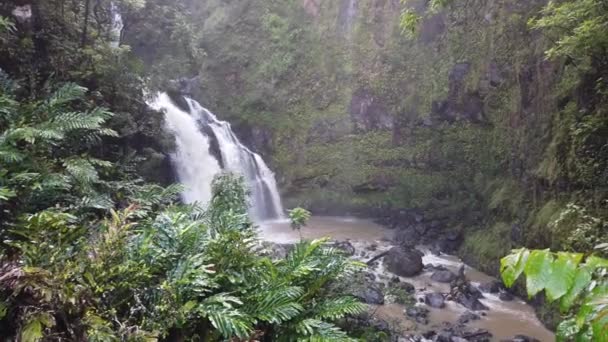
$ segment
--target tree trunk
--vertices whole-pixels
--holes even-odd
[[[85,47],[87,42],[88,28],[89,23],[90,7],[90,0],[86,0],[85,5],[84,20],[82,33],[81,42],[81,47]]]

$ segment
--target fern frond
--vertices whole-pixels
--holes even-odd
[[[74,83],[67,83],[53,93],[47,101],[46,104],[47,109],[52,109],[58,106],[83,98],[87,91],[87,88],[78,85]]]
[[[72,158],[65,160],[63,164],[66,169],[66,171],[80,183],[83,185],[90,185],[98,181],[99,177],[97,172],[94,167],[87,159],[77,158]]]
[[[0,187],[0,201],[5,201],[11,198],[16,196],[16,193],[11,189],[4,187]]]
[[[298,341],[323,342],[335,342],[342,341],[347,342],[354,341],[343,331],[334,325],[317,319],[306,319],[296,324],[296,332],[302,336]]]
[[[4,164],[10,164],[19,163],[23,161],[25,159],[25,155],[15,148],[14,148],[10,146],[1,146],[0,144],[0,161]]]
[[[199,305],[198,310],[202,317],[206,317],[210,320],[212,324],[224,337],[229,338],[234,337],[245,338],[249,336],[253,329],[253,322],[252,318],[243,313],[234,307],[234,304],[242,304],[238,298],[225,294],[219,294],[206,299]]]
[[[96,130],[100,129],[102,124],[107,120],[104,109],[96,109],[91,112],[64,112],[59,114],[52,119],[50,123],[48,123],[43,127],[63,132],[69,132],[77,130]]]
[[[110,197],[106,194],[96,194],[92,195],[83,197],[78,204],[79,207],[84,208],[88,208],[105,210],[109,210],[114,208],[114,203]]]
[[[251,320],[237,311],[235,311],[228,309],[216,309],[206,315],[213,325],[225,338],[237,337],[240,338],[247,338],[253,330]]]
[[[64,134],[62,132],[52,128],[43,126],[41,127],[21,127],[14,129],[7,130],[5,133],[5,137],[6,141],[24,141],[30,144],[35,144],[37,140],[47,141],[56,140],[60,140],[64,138]]]
[[[318,305],[314,310],[315,312],[315,318],[333,320],[340,319],[346,316],[359,314],[365,311],[367,307],[366,305],[351,297],[341,297],[327,300]]]
[[[52,173],[50,174],[46,174],[41,180],[41,188],[44,189],[65,190],[69,190],[72,186],[69,177],[64,174],[60,173]]]
[[[248,302],[253,304],[245,308],[251,315],[263,321],[275,324],[279,324],[293,318],[303,311],[303,306],[296,301],[305,293],[301,287],[291,286],[273,289],[265,289],[258,291],[254,297],[250,298]]]

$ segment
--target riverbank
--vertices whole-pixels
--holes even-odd
[[[428,248],[410,249],[420,254],[421,268],[411,276],[398,276],[387,269],[387,261],[381,259],[371,262],[362,279],[354,280],[352,292],[370,305],[369,321],[397,336],[411,340],[421,339],[436,340],[446,337],[456,341],[515,341],[516,335],[529,336],[529,340],[552,341],[555,337],[536,317],[533,308],[520,299],[512,296],[499,285],[495,278],[466,265],[457,257],[444,254],[436,255]],[[303,238],[311,239],[329,236],[337,242],[336,246],[343,249],[358,260],[366,263],[378,256],[399,247],[400,231],[384,227],[369,220],[339,217],[313,217],[302,231]],[[299,234],[292,230],[286,221],[261,223],[260,232],[262,239],[284,246],[299,241]],[[464,292],[454,292],[458,286],[467,288]],[[405,258],[398,263],[408,263]]]

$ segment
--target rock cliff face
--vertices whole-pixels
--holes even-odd
[[[416,38],[406,38],[399,26],[399,15],[406,6],[424,12],[427,1],[369,0],[297,0],[281,2],[212,0],[193,8],[193,18],[204,21],[200,44],[207,54],[199,79],[200,86],[189,90],[208,107],[235,125],[240,136],[273,163],[289,205],[302,205],[318,213],[357,213],[399,219],[394,213],[414,210],[423,213],[426,221],[440,221],[444,230],[465,227],[462,254],[485,270],[495,271],[497,259],[513,245],[562,247],[569,231],[558,230],[548,235],[546,228],[570,203],[584,199],[590,186],[572,179],[581,175],[567,165],[565,151],[573,118],[563,109],[584,106],[580,97],[564,90],[565,64],[545,60],[546,43],[542,33],[530,30],[526,24],[546,3],[541,0],[476,0],[459,3],[425,19]],[[598,179],[605,179],[606,153],[598,150],[601,158],[589,173]],[[607,196],[594,193],[591,207]]]

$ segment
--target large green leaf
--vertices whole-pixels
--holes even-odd
[[[545,286],[547,295],[549,301],[553,301],[565,295],[572,286],[574,282],[577,271],[577,266],[583,255],[581,254],[559,252],[558,255],[557,260],[551,264],[551,270],[548,276],[548,281]]]
[[[515,250],[509,255],[501,259],[501,271],[502,277],[504,282],[507,287],[511,287],[524,270],[524,267],[526,263],[530,253],[527,249],[523,248],[521,249]]]
[[[548,250],[533,250],[530,254],[524,268],[527,279],[527,291],[530,298],[543,290],[550,281],[551,278],[553,257],[552,253]]]
[[[560,305],[560,309],[564,312],[570,309],[574,302],[579,296],[582,292],[589,284],[592,278],[591,272],[585,267],[577,268],[572,285],[568,291],[561,299]]]
[[[591,256],[586,259],[586,260],[585,264],[589,267],[593,269],[598,268],[608,268],[608,259],[603,258],[595,256]]]

